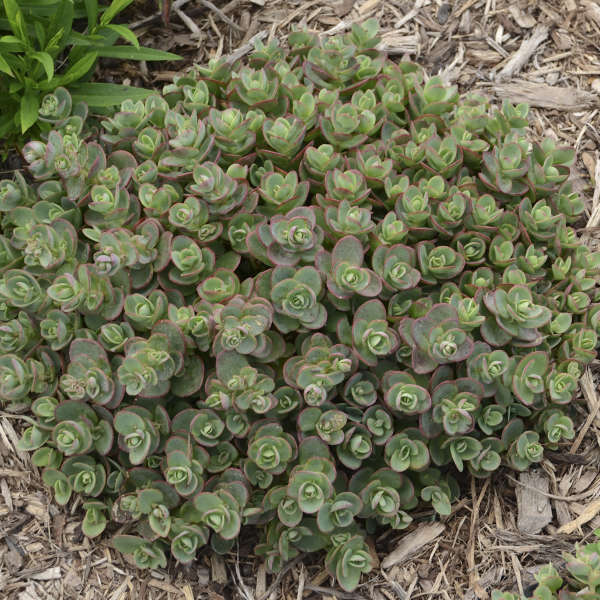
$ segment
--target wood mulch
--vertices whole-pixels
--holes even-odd
[[[64,509],[55,506],[26,454],[14,449],[21,426],[16,416],[0,412],[0,598],[10,600],[224,600],[289,600],[343,598],[385,600],[440,599],[488,600],[494,587],[527,593],[537,568],[551,560],[560,566],[563,551],[572,551],[574,542],[591,539],[593,529],[600,527],[600,401],[596,376],[600,362],[596,360],[581,382],[578,434],[572,443],[549,455],[535,472],[520,475],[504,470],[488,481],[464,480],[464,497],[441,523],[430,513],[420,513],[407,531],[385,533],[373,541],[377,566],[353,595],[341,592],[315,559],[293,561],[279,577],[268,576],[253,550],[256,540],[245,538],[235,552],[221,558],[207,552],[186,569],[171,562],[166,570],[141,572],[108,546],[108,536],[93,542],[81,535],[82,514],[77,500]],[[393,55],[422,64],[430,74],[440,74],[447,82],[457,83],[461,91],[476,90],[493,98],[527,102],[532,106],[531,123],[534,137],[550,136],[578,149],[573,181],[589,203],[582,231],[591,245],[598,246],[600,221],[600,2],[596,0],[454,0],[362,0],[230,0],[174,0],[167,27],[157,11],[155,0],[136,1],[127,15],[144,44],[180,53],[186,60],[171,65],[104,62],[98,73],[98,79],[160,88],[178,70],[223,54],[248,52],[250,39],[282,38],[296,24],[327,32],[343,31],[353,23],[376,15],[382,26],[384,47]]]

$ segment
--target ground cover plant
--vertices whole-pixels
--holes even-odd
[[[463,98],[435,77],[428,80],[414,63],[393,63],[378,51],[377,23],[371,19],[344,36],[320,39],[306,31],[291,34],[288,49],[260,43],[245,65],[216,60],[181,77],[144,101],[128,101],[96,127],[74,108],[68,91],[59,88],[49,99],[51,131],[22,149],[32,182],[19,175],[0,183],[1,236],[0,241],[0,399],[30,423],[21,441],[61,505],[79,493],[86,513],[81,528],[91,538],[122,524],[112,543],[143,567],[165,566],[168,550],[178,562],[191,562],[205,545],[228,553],[244,525],[262,531],[257,551],[273,573],[298,553],[325,550],[327,567],[346,591],[354,589],[373,564],[367,538],[381,529],[407,527],[418,505],[448,516],[463,473],[486,478],[503,466],[522,471],[574,436],[571,406],[582,369],[595,357],[600,316],[596,281],[600,258],[579,240],[573,226],[585,208],[567,179],[575,153],[548,140],[538,144],[528,140],[526,105],[491,108],[485,98],[471,94]]]
[[[600,541],[597,540],[586,544],[576,545],[574,554],[565,553],[564,557],[566,562],[567,578],[563,579],[555,567],[551,563],[541,568],[535,577],[537,583],[532,591],[531,596],[527,595],[526,599],[518,594],[510,592],[494,592],[491,600],[595,600],[600,597]],[[595,530],[596,537],[600,538],[600,530]]]
[[[133,0],[113,0],[106,6],[95,0],[1,0],[0,5],[0,139],[2,143],[0,155],[16,144],[23,145],[25,131],[38,136],[40,130],[48,132],[48,123],[60,108],[54,104],[52,92],[59,87],[66,87],[93,108],[119,105],[123,99],[144,98],[150,94],[149,90],[98,82],[88,82],[100,57],[108,57],[132,60],[178,60],[177,55],[151,48],[140,47],[136,36],[127,25],[113,22]]]

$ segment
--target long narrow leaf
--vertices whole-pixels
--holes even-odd
[[[39,95],[32,91],[27,91],[21,99],[20,112],[21,130],[23,134],[37,121],[39,105]]]
[[[123,25],[109,24],[106,27],[118,34],[121,37],[132,44],[136,49],[140,48],[139,42],[136,35],[127,27]]]
[[[0,53],[0,70],[10,76],[13,76],[13,73],[10,67],[10,66],[3,56]]]
[[[99,22],[103,25],[109,24],[116,15],[127,7],[134,0],[114,0],[111,4],[104,12]]]
[[[4,7],[9,24],[10,27],[14,34],[22,41],[27,44],[28,40],[24,26],[23,16],[16,0],[3,0]]]
[[[44,52],[35,52],[30,55],[41,64],[46,72],[47,79],[48,83],[52,78],[54,74],[54,62],[52,58],[48,53]]]
[[[123,46],[105,47],[98,47],[94,48],[98,53],[99,57],[124,59],[129,60],[163,61],[167,60],[171,61],[180,60],[183,58],[175,54],[151,48],[140,47],[139,49],[129,46],[121,45]]]
[[[97,23],[99,10],[98,9],[98,4],[97,0],[84,0],[85,7],[88,24],[88,29],[92,29]]]
[[[74,102],[83,101],[87,103],[91,108],[102,108],[119,105],[125,100],[130,99],[135,101],[139,100],[143,100],[155,92],[142,88],[106,83],[81,83],[72,85],[69,89]]]
[[[82,78],[93,66],[97,60],[97,56],[96,52],[91,52],[85,55],[71,66],[65,73],[53,79],[53,87],[64,86],[68,85]]]

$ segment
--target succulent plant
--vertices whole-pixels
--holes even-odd
[[[143,567],[164,567],[168,554],[188,564],[208,545],[216,552],[229,553],[245,525],[262,531],[257,551],[272,572],[301,552],[325,551],[327,570],[350,592],[374,563],[367,537],[385,528],[407,528],[419,503],[447,516],[460,492],[454,471],[486,478],[503,466],[521,471],[574,438],[573,404],[579,378],[596,355],[600,330],[600,254],[585,247],[573,228],[584,206],[568,180],[573,153],[547,141],[531,145],[527,137],[527,107],[507,103],[491,112],[488,101],[471,94],[463,99],[437,77],[427,79],[415,64],[390,62],[378,50],[377,22],[370,18],[344,35],[327,38],[295,31],[287,51],[276,43],[260,44],[245,64],[214,60],[183,75],[144,101],[129,101],[94,126],[78,111],[75,128],[56,121],[43,139],[30,141],[22,151],[31,177],[0,181],[0,402],[26,422],[18,448],[29,452],[59,504],[81,496],[84,534],[97,537],[114,521],[127,525],[127,533],[115,536],[113,545]]]
[[[567,573],[564,578],[555,567],[550,563],[541,567],[535,575],[536,584],[532,592],[532,596],[524,600],[573,600],[580,598],[591,600],[597,596],[600,590],[600,544],[597,540],[583,544],[576,543],[573,553],[564,552],[563,556]],[[492,600],[519,600],[520,597],[513,593],[494,590],[492,594]],[[595,530],[595,535],[600,538],[600,530]]]

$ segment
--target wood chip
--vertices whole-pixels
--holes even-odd
[[[413,19],[418,13],[423,4],[424,0],[416,0],[416,1],[412,9],[408,12],[394,24],[395,29],[400,29],[404,25]]]
[[[178,588],[166,582],[164,582],[154,578],[153,578],[148,581],[148,585],[155,588],[172,594],[176,594],[178,596],[184,593]]]
[[[407,35],[400,35],[395,32],[390,32],[381,36],[381,40],[382,40],[378,46],[379,49],[393,55],[394,54],[415,54],[418,52],[420,39],[419,34]]]
[[[582,0],[582,4],[585,8],[586,15],[593,20],[600,26],[600,5],[596,2],[592,0]]]
[[[61,579],[61,571],[60,567],[56,566],[57,567],[52,567],[45,570],[41,572],[30,575],[29,578],[40,581],[44,581],[57,579]]]
[[[423,547],[435,540],[445,529],[444,524],[437,522],[436,523],[426,524],[420,526],[415,530],[404,537],[395,550],[388,554],[382,562],[382,568],[387,569],[401,562],[418,551]]]
[[[511,15],[517,24],[521,27],[528,29],[534,27],[537,21],[533,16],[522,11],[517,4],[511,4],[509,7],[509,11]]]
[[[524,485],[516,488],[516,493],[518,512],[517,527],[520,532],[529,534],[538,533],[547,525],[552,521],[552,510],[550,501],[547,495],[549,490],[549,481],[546,475],[542,472],[525,472],[520,474],[519,481]]]
[[[211,580],[216,583],[224,585],[228,582],[228,578],[225,563],[222,557],[215,554],[211,554]]]
[[[577,518],[562,526],[558,530],[558,534],[570,534],[576,531],[580,527],[591,520],[600,513],[600,499],[596,499],[586,506],[584,510]]]
[[[255,597],[259,598],[264,595],[267,589],[266,566],[263,561],[259,566],[256,574]]]
[[[545,41],[548,36],[549,30],[546,25],[540,24],[535,27],[529,38],[523,40],[519,48],[505,65],[498,75],[499,79],[509,78],[520,72],[527,63],[538,47]]]
[[[359,6],[357,10],[359,14],[359,15],[363,15],[373,10],[382,1],[380,0],[367,0]]]
[[[530,106],[567,111],[578,111],[600,106],[600,97],[596,94],[574,88],[554,86],[522,80],[518,80],[511,83],[499,84],[494,85],[492,89],[500,98],[507,98],[514,102],[527,102]]]

